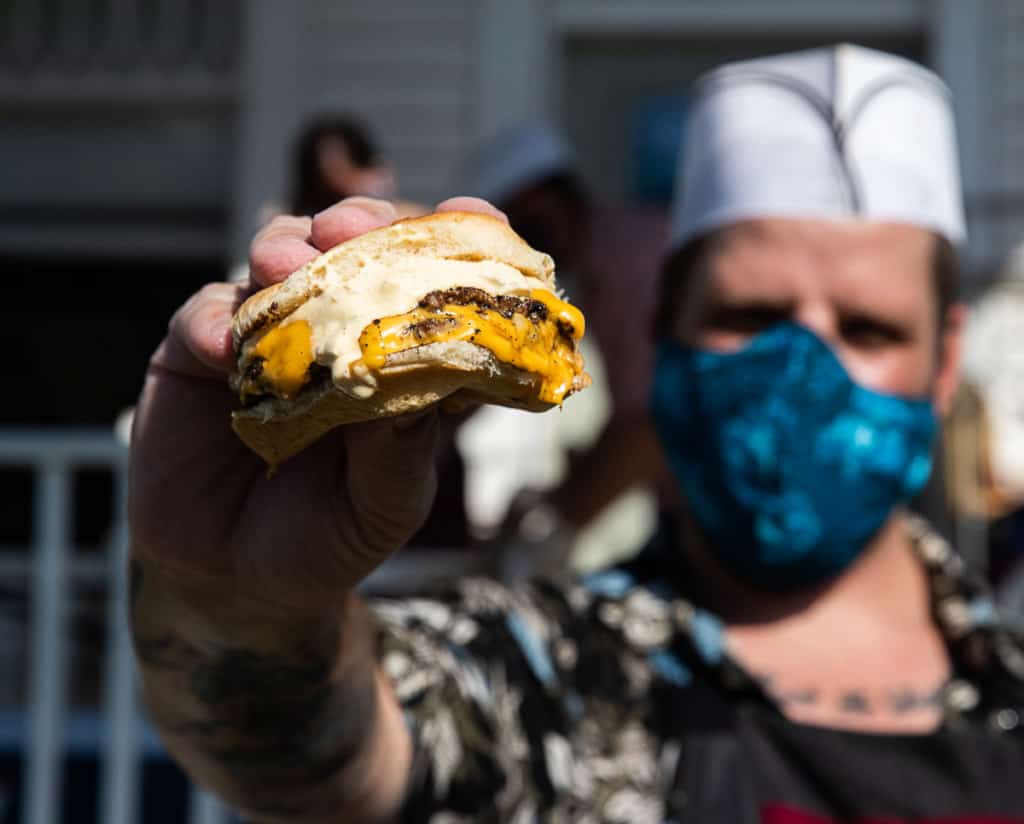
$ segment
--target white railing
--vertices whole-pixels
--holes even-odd
[[[68,692],[73,582],[105,580],[107,637],[101,720],[93,745],[101,765],[96,820],[105,824],[133,824],[140,821],[140,771],[144,739],[152,751],[155,740],[137,705],[134,669],[127,625],[128,583],[126,573],[127,536],[125,508],[127,458],[125,446],[107,431],[76,431],[0,430],[0,468],[28,468],[34,476],[32,541],[29,547],[0,549],[0,584],[25,590],[29,595],[27,708],[20,742],[24,763],[22,791],[22,824],[56,824],[61,806],[62,766],[74,725],[69,709]],[[105,552],[100,558],[74,554],[72,474],[81,468],[103,468],[114,477],[114,514]],[[224,807],[203,793],[193,791],[190,824],[220,824],[228,818]]]
[[[100,763],[100,781],[96,801],[96,820],[102,824],[134,824],[141,821],[140,768],[145,754],[163,753],[152,727],[147,723],[137,702],[135,671],[127,624],[128,592],[126,565],[128,538],[125,514],[127,483],[127,451],[123,440],[108,430],[62,431],[0,430],[0,470],[27,468],[33,475],[33,535],[28,547],[0,547],[0,586],[29,593],[27,706],[7,722],[7,735],[15,737],[15,750],[23,753],[22,824],[56,824],[61,806],[61,773],[68,748],[93,750]],[[68,687],[71,676],[71,609],[74,583],[105,583],[107,640],[105,647],[103,697],[98,720],[70,713]],[[457,549],[401,552],[363,583],[365,593],[395,595],[422,588],[469,573],[492,574],[503,567],[502,553],[469,553]],[[112,525],[102,554],[76,554],[72,526],[74,515],[72,474],[81,469],[109,470],[114,480]],[[233,817],[214,797],[194,787],[189,806],[189,824],[226,824]],[[0,637],[0,644],[17,644],[17,639]]]

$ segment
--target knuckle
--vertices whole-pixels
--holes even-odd
[[[293,234],[300,233],[308,230],[310,219],[307,217],[292,215],[277,215],[267,225],[257,233],[256,239],[264,238],[284,233]]]
[[[281,249],[297,242],[305,242],[309,236],[312,222],[310,218],[293,216],[277,216],[267,226],[255,235],[249,247],[250,266],[254,269],[264,270],[271,269],[279,259]]]
[[[386,216],[395,214],[395,208],[392,202],[386,199],[373,197],[362,195],[357,195],[346,198],[339,203],[343,206],[358,208],[364,211],[372,212],[375,216],[382,215]]]
[[[264,235],[259,235],[251,242],[249,253],[249,258],[250,270],[254,274],[264,271],[267,267],[273,254],[273,240]]]
[[[224,303],[226,284],[218,283],[208,283],[203,286],[189,298],[172,316],[169,326],[169,330],[171,334],[187,341],[195,338],[198,326],[204,321],[219,312]]]

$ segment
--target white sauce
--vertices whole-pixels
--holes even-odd
[[[331,368],[335,382],[352,380],[350,366],[360,358],[358,339],[363,329],[375,319],[411,311],[425,295],[433,291],[457,287],[476,287],[493,294],[527,295],[533,289],[549,289],[542,280],[524,275],[513,267],[493,260],[465,261],[409,257],[384,263],[367,258],[358,275],[337,281],[331,278],[320,295],[309,299],[284,321],[307,320],[313,329],[313,354],[316,362]]]

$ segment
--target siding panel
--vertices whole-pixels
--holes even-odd
[[[304,87],[310,90],[304,105],[304,114],[328,110],[349,112],[368,121],[396,168],[403,195],[428,202],[447,196],[458,164],[468,147],[469,129],[475,117],[476,33],[480,4],[474,0],[379,0],[371,4],[344,4],[323,0],[311,0],[304,34],[305,54],[302,67]]]
[[[995,218],[999,230],[995,240],[999,247],[999,257],[1006,255],[1012,247],[1024,242],[1024,5],[1018,0],[1000,0],[999,18],[993,27],[997,71],[991,92],[995,103],[993,115],[997,149],[997,160]]]

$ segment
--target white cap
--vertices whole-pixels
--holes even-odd
[[[462,181],[460,194],[473,195],[498,204],[534,183],[538,182],[555,173],[571,171],[574,167],[573,155],[565,137],[546,122],[537,120],[506,127],[479,148],[471,159]]]
[[[677,248],[696,236],[741,220],[762,217],[849,218],[909,223],[934,230],[959,246],[966,238],[950,91],[934,73],[908,60],[877,51],[846,44],[725,65],[703,77],[690,113],[673,208],[669,247]]]

